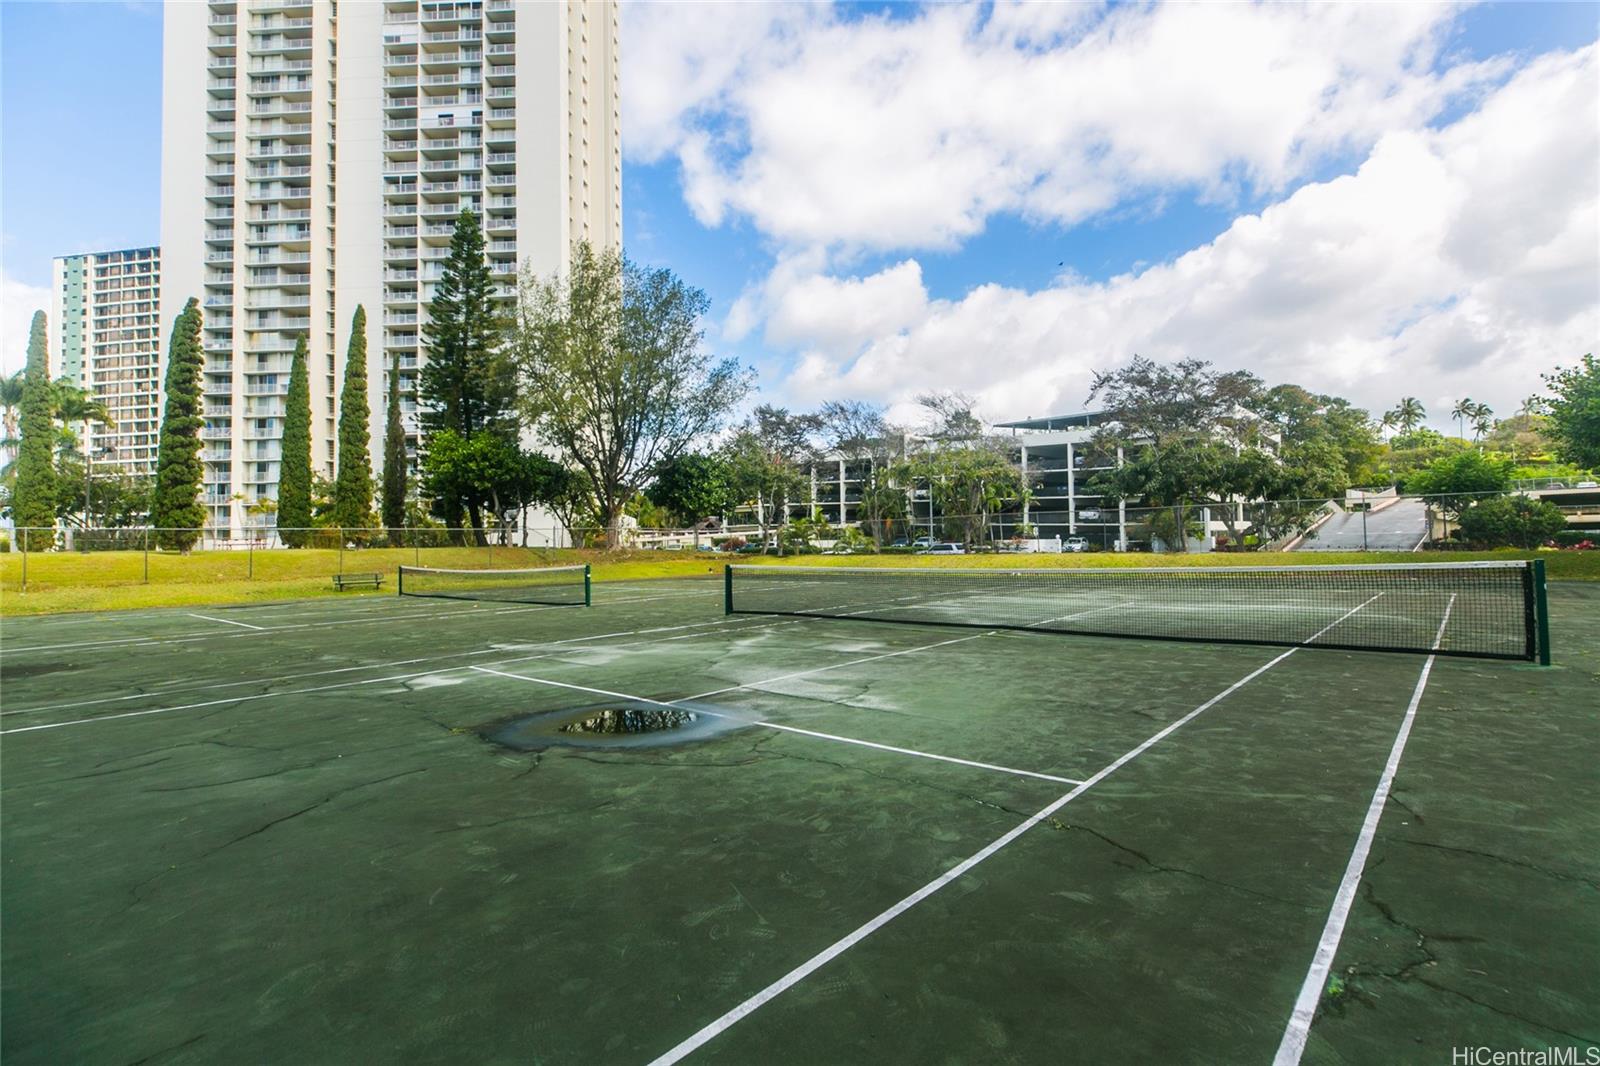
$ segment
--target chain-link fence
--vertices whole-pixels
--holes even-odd
[[[280,529],[275,527],[186,529],[62,527],[0,531],[0,587],[11,590],[68,585],[102,586],[240,581],[313,581],[351,573],[390,573],[399,565],[500,569],[548,565],[582,549],[719,553],[998,552],[1417,551],[1467,547],[1460,535],[1460,515],[1496,493],[1424,497],[1387,492],[1353,492],[1343,499],[1305,499],[1142,507],[1090,499],[1035,500],[1027,507],[974,515],[942,514],[935,508],[878,521],[853,513],[841,525],[824,513],[777,522],[707,522],[692,528],[587,527],[535,526]],[[1570,525],[1548,539],[1561,546],[1600,536],[1600,491],[1548,501]]]

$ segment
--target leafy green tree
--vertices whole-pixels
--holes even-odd
[[[55,431],[53,403],[55,390],[48,378],[47,321],[44,311],[37,311],[32,318],[20,405],[19,450],[15,466],[15,481],[11,497],[13,523],[20,528],[49,528],[54,526],[57,493],[52,456]]]
[[[1507,546],[1528,549],[1535,548],[1568,527],[1564,513],[1555,504],[1519,495],[1490,498],[1460,512],[1460,537],[1471,544],[1488,548]]]
[[[164,389],[166,397],[160,431],[155,487],[151,507],[151,523],[158,528],[157,541],[163,547],[188,553],[199,536],[199,527],[205,522],[205,512],[198,499],[203,471],[200,458],[202,352],[200,335],[202,322],[198,301],[191,296],[175,323],[169,349]]]
[[[1225,432],[1242,439],[1257,427],[1253,411],[1262,395],[1261,381],[1247,371],[1218,372],[1205,360],[1185,359],[1164,365],[1136,355],[1124,368],[1094,374],[1089,399],[1101,402],[1114,421],[1102,435],[1103,443],[1134,442],[1160,447],[1174,438],[1211,437]]]
[[[389,375],[386,413],[382,483],[382,523],[392,536],[405,525],[407,486],[407,460],[405,428],[402,419],[399,388],[400,376],[399,356],[395,355]]]
[[[621,545],[618,524],[624,507],[662,464],[685,452],[693,441],[714,432],[750,388],[749,379],[734,360],[716,360],[702,350],[701,319],[710,304],[705,294],[665,269],[650,269],[631,262],[617,250],[594,251],[585,241],[574,244],[568,274],[524,279],[515,350],[523,377],[522,410],[527,421],[586,475],[599,507],[611,548]]]
[[[1343,472],[1343,483],[1331,490],[1336,493],[1353,484],[1367,484],[1382,477],[1378,461],[1383,453],[1383,445],[1378,435],[1378,429],[1367,412],[1336,396],[1312,393],[1296,385],[1280,385],[1268,390],[1254,408],[1272,427],[1279,436],[1282,450],[1292,452],[1303,449],[1333,449],[1337,454],[1337,463]]]
[[[284,545],[293,548],[302,547],[309,542],[308,528],[312,525],[311,411],[309,388],[308,351],[306,335],[301,334],[296,343],[287,391],[278,494],[278,526]]]
[[[1435,460],[1426,467],[1408,477],[1405,487],[1407,494],[1427,496],[1434,506],[1448,518],[1457,517],[1467,508],[1487,497],[1504,493],[1509,489],[1512,465],[1509,460],[1487,457],[1478,451],[1464,450]]]
[[[539,453],[523,451],[502,436],[486,432],[467,438],[449,429],[437,432],[423,463],[426,489],[436,497],[448,495],[481,512],[486,511],[505,524],[522,508],[551,501],[563,486],[564,472],[558,463]]]
[[[650,500],[667,511],[677,525],[690,526],[709,516],[721,515],[738,503],[733,489],[731,472],[725,459],[715,454],[686,453],[661,464],[646,494]]]
[[[904,490],[893,481],[892,470],[908,455],[907,430],[889,423],[881,407],[858,401],[832,401],[824,404],[818,413],[829,448],[846,461],[861,482],[859,512],[875,543],[880,545],[891,523],[906,518],[908,503]],[[934,435],[943,439],[981,435],[982,423],[973,412],[971,399],[957,394],[931,394],[922,398],[924,407],[935,417]]]
[[[792,502],[807,486],[806,465],[815,460],[818,450],[815,438],[821,427],[820,417],[812,414],[794,414],[782,408],[761,404],[724,446],[722,453],[730,474],[730,485],[738,502],[752,507],[766,545],[770,529],[784,525]]]
[[[967,546],[984,543],[990,539],[991,517],[996,513],[1022,503],[1030,495],[1021,471],[998,441],[981,439],[947,443],[917,452],[897,471],[897,478],[904,484],[926,483],[947,535],[960,538]]]
[[[1540,410],[1549,418],[1548,431],[1555,443],[1558,458],[1587,469],[1600,469],[1600,361],[1592,354],[1585,354],[1576,367],[1559,369],[1542,377],[1552,396],[1540,400]]]
[[[1121,446],[1125,464],[1094,479],[1094,490],[1121,499],[1146,497],[1151,504],[1171,509],[1170,520],[1162,516],[1154,523],[1186,551],[1189,539],[1178,534],[1192,523],[1191,509],[1198,505],[1214,506],[1236,544],[1244,541],[1237,523],[1237,500],[1256,500],[1341,481],[1346,475],[1338,440],[1325,424],[1325,401],[1302,390],[1267,392],[1253,375],[1240,371],[1222,373],[1203,360],[1186,359],[1167,366],[1137,357],[1127,366],[1095,376],[1090,397],[1103,400],[1113,420],[1096,432],[1095,443],[1105,453]],[[1276,456],[1269,448],[1268,433],[1275,428],[1286,436]],[[1353,420],[1349,411],[1341,411],[1342,419]]]
[[[369,420],[370,408],[368,396],[366,318],[364,308],[358,305],[353,317],[340,399],[338,464],[334,489],[333,524],[350,529],[362,529],[371,525],[372,491]]]

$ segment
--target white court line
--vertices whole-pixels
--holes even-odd
[[[848,737],[809,730],[768,722],[759,722],[758,725],[777,730],[902,754],[910,755],[977,768],[1065,784],[1081,784],[1081,780],[1026,770],[909,749]]]
[[[266,627],[258,626],[226,619],[221,619],[190,612],[187,616],[208,621],[237,626],[247,629],[259,631],[264,631]]]
[[[255,701],[275,696],[284,697],[387,682],[407,680],[419,677],[452,672],[470,668],[465,666],[438,668],[376,678],[345,682],[330,685],[229,697],[194,703],[97,716],[80,719],[0,730],[0,735],[28,732],[91,724],[98,722]],[[497,661],[499,665],[514,664],[544,658],[552,653],[545,651],[539,653],[510,657]],[[631,634],[619,633],[576,638],[547,644],[546,648],[605,637]],[[692,626],[676,626],[632,631],[636,634],[681,630]],[[731,631],[736,633],[794,623],[785,621],[761,626],[751,626]],[[253,679],[241,684],[272,684],[283,678]],[[397,663],[345,668],[330,672],[342,672],[359,669],[372,669]],[[660,641],[640,641],[611,647],[625,647],[664,642]],[[487,654],[506,649],[484,649],[476,652],[465,652],[460,655]],[[719,624],[715,623],[697,623],[701,626]],[[678,636],[666,640],[684,639]],[[6,713],[28,713],[23,711]],[[417,662],[429,660],[411,660]]]
[[[669,708],[682,706],[715,695],[738,690],[758,690],[763,686],[787,679],[932,649],[992,635],[982,632],[975,635],[848,661],[814,669],[715,690],[671,701],[664,701],[593,687],[511,673],[483,666],[471,666],[471,670],[521,681]],[[1075,779],[900,747],[764,721],[752,721],[750,725],[927,759],[1066,784],[1082,783]],[[698,709],[711,717],[727,718],[731,716],[712,711]]]
[[[1157,743],[1239,689],[1296,653],[1298,647],[1288,649],[1153,735],[979,851],[887,909],[651,1061],[650,1066],[668,1066],[679,1061],[896,918],[979,865]],[[1376,595],[1313,636],[1313,640],[1377,599]]]
[[[1358,888],[1371,847],[1436,657],[1432,654],[1425,661],[1371,801],[1311,963],[1292,1011],[1274,1060],[1274,1066],[1297,1066],[1304,1052],[1313,1020],[1335,958],[1345,925]],[[1452,594],[1432,646],[1436,651],[1440,646],[1456,597]]]
[[[1029,627],[1043,626],[1058,622],[1067,621],[1132,605],[1131,603],[1124,602],[1078,612],[1044,620],[1039,622],[1030,623]]]

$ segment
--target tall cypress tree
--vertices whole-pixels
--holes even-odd
[[[504,324],[494,305],[494,284],[484,252],[484,239],[476,215],[466,208],[457,219],[449,253],[428,309],[430,320],[422,332],[428,358],[418,378],[424,451],[431,435],[449,429],[467,440],[482,432],[494,432],[514,440],[516,430],[514,374],[502,348]],[[448,526],[462,525],[462,502],[446,496],[433,504]],[[474,529],[481,529],[480,511],[475,503],[468,505]]]
[[[44,311],[37,311],[32,317],[20,407],[19,447],[12,503],[13,521],[18,528],[51,528],[55,521],[55,476],[52,458],[55,435],[54,414],[54,388],[48,377],[47,337],[47,319]],[[36,533],[31,535],[35,546],[49,547],[50,535]]]
[[[333,514],[336,525],[350,529],[363,529],[371,522],[372,496],[369,419],[370,415],[366,361],[366,313],[358,304],[353,318],[340,400],[338,465],[334,490]]]
[[[151,524],[158,528],[157,541],[162,547],[188,552],[197,539],[206,514],[198,499],[203,471],[200,459],[201,401],[201,374],[204,359],[200,337],[202,318],[197,299],[191,297],[177,318],[170,342],[164,387],[165,401],[160,431],[156,477],[151,509]]]
[[[288,547],[302,547],[309,541],[308,527],[311,523],[311,448],[310,431],[311,415],[308,372],[308,352],[306,336],[302,333],[296,343],[287,392],[278,495],[278,526],[281,538]]]
[[[404,526],[407,480],[406,436],[402,420],[399,387],[400,373],[399,354],[394,357],[389,376],[384,445],[384,459],[382,483],[382,521],[392,537]]]

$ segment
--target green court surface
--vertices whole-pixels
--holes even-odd
[[[9,1064],[239,1062],[706,1063],[1296,1062],[1321,1063],[1450,1062],[1453,1047],[1588,1050],[1600,1032],[1600,586],[1551,585],[1555,666],[1374,652],[1179,643],[870,621],[724,614],[720,581],[596,583],[593,608],[355,595],[336,600],[5,620],[0,630],[1,1056]],[[508,718],[574,708],[666,709],[695,712],[692,729],[613,749],[570,746],[585,736],[552,733],[525,751],[489,739]]]

